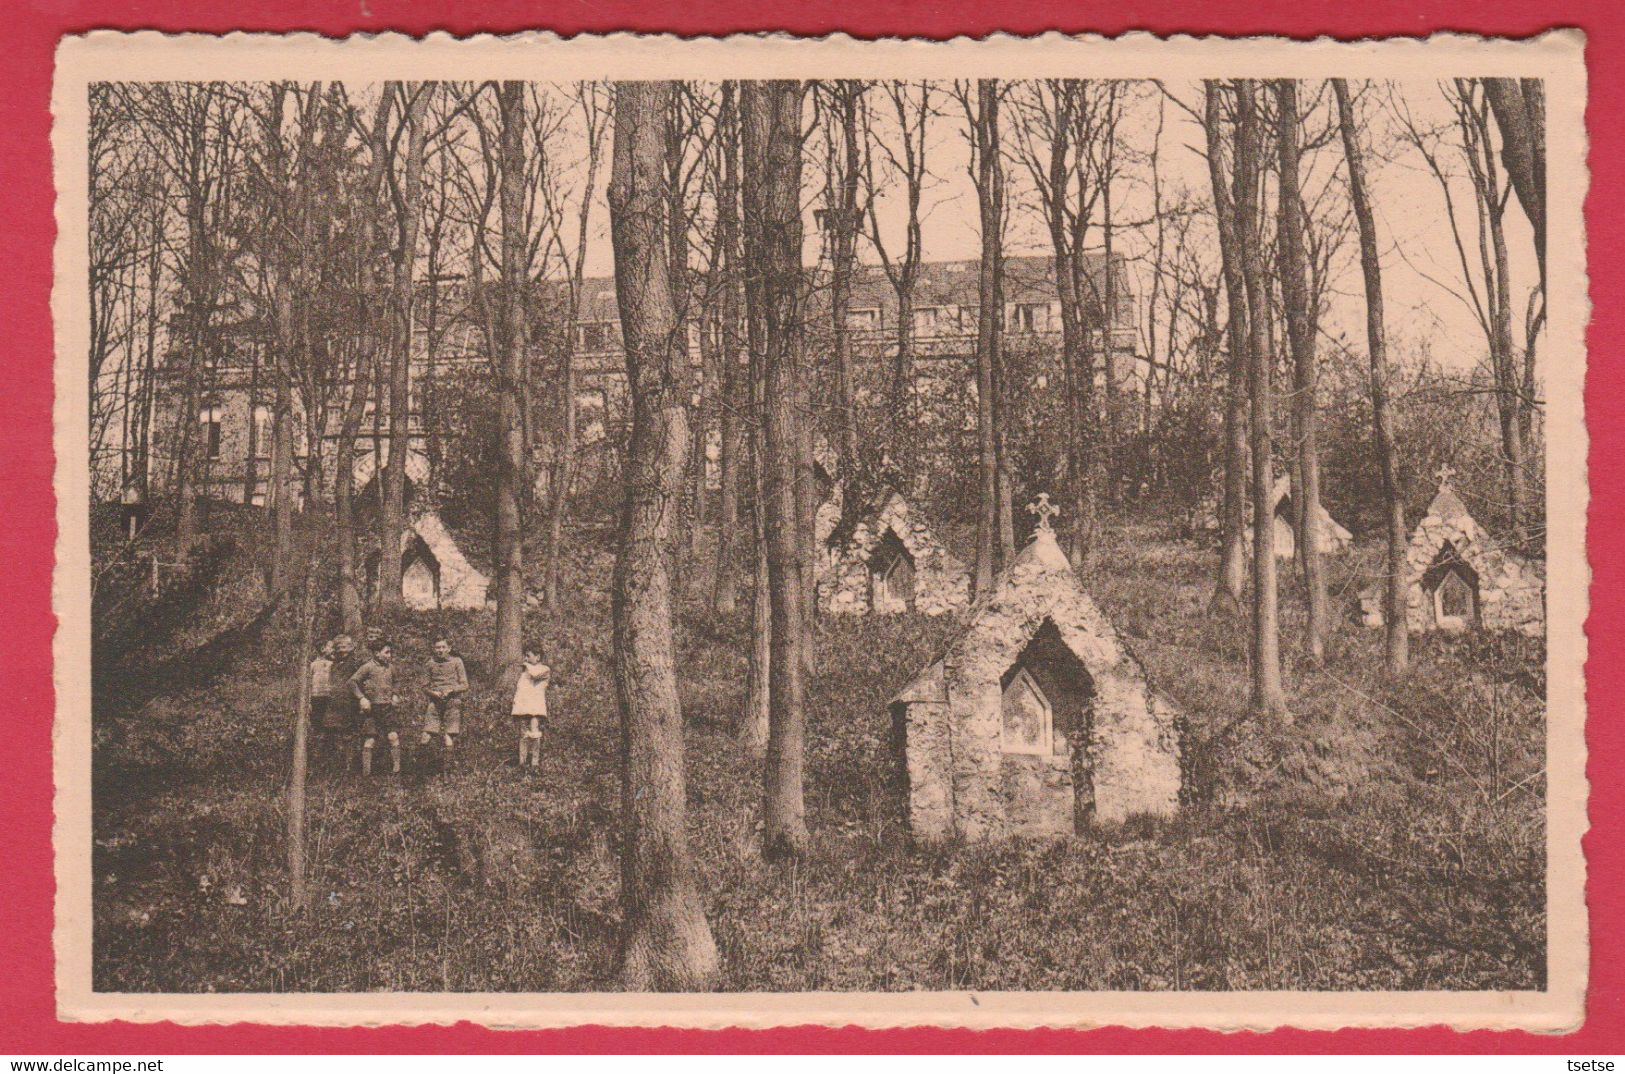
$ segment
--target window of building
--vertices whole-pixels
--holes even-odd
[[[921,306],[913,309],[913,326],[916,333],[923,336],[942,334],[960,330],[960,311],[958,307],[942,306]]]
[[[848,309],[846,317],[847,328],[856,331],[875,331],[881,329],[881,310],[877,307],[867,307]]]
[[[1013,305],[1013,331],[1020,333],[1034,333],[1047,332],[1049,328],[1049,312],[1047,303],[1018,303]]]
[[[268,458],[271,453],[274,436],[272,412],[268,406],[256,405],[253,411],[253,417],[255,432],[255,457],[260,458]]]
[[[199,417],[204,458],[211,460],[220,459],[221,449],[221,416],[218,409],[211,407],[202,411]]]
[[[582,322],[576,326],[576,345],[587,353],[612,349],[618,341],[615,322],[611,321]]]

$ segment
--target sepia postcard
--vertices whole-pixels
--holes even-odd
[[[92,33],[60,43],[56,75],[56,952],[60,1018],[198,1023],[765,1026],[1578,1028],[1585,1011],[1586,354],[1584,36],[1561,30],[1523,41],[1452,36],[1348,42],[1146,36],[888,40],[634,36],[427,38]]]

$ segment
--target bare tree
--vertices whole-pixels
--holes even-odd
[[[93,478],[101,469],[98,456],[116,418],[120,429],[120,489],[131,482],[134,398],[139,315],[135,281],[142,254],[143,217],[149,203],[161,207],[164,200],[147,173],[151,169],[139,137],[131,137],[140,129],[117,86],[109,83],[93,83],[90,88],[88,144],[88,302],[91,458]],[[103,371],[112,369],[115,385],[103,386]],[[157,295],[149,296],[149,305],[156,305]]]
[[[622,901],[624,913],[622,984],[631,990],[700,990],[717,973],[718,955],[695,888],[687,840],[682,715],[675,674],[667,558],[673,518],[680,502],[689,431],[686,404],[688,377],[685,336],[672,294],[666,216],[670,209],[666,159],[673,82],[630,82],[616,85],[612,171],[609,201],[618,303],[623,330],[632,413],[619,552],[612,585],[614,670],[622,740]]]
[[[379,561],[376,594],[380,607],[398,607],[403,603],[402,546],[406,523],[407,470],[411,433],[411,372],[415,271],[423,198],[423,168],[428,135],[426,116],[436,83],[408,83],[400,88],[407,146],[398,184],[390,174],[397,235],[392,299],[393,333],[389,355],[388,402],[388,465],[381,474],[382,503],[379,518]]]
[[[1447,129],[1423,129],[1400,98],[1393,99],[1393,110],[1403,137],[1419,154],[1440,187],[1466,293],[1452,291],[1470,307],[1484,336],[1494,385],[1501,440],[1501,459],[1509,525],[1520,541],[1527,511],[1524,473],[1526,447],[1524,433],[1534,406],[1532,365],[1520,366],[1514,336],[1509,260],[1504,225],[1507,193],[1494,145],[1489,108],[1482,80],[1456,79],[1443,88],[1455,118]],[[1458,218],[1454,189],[1462,164],[1472,193],[1476,257],[1469,255],[1468,234]],[[1539,331],[1539,317],[1531,317],[1526,325],[1529,343]],[[1460,153],[1460,165],[1451,165],[1448,152]]]
[[[320,82],[301,89],[280,80],[267,85],[263,109],[255,109],[260,127],[260,157],[254,169],[262,212],[255,229],[269,293],[272,345],[271,465],[266,496],[272,519],[272,540],[266,569],[267,589],[278,593],[286,586],[291,557],[293,507],[294,399],[295,376],[311,364],[308,311],[315,298],[308,258],[315,232],[315,154],[325,94]],[[251,383],[248,457],[245,466],[245,504],[257,486],[257,459],[263,448],[256,442],[255,391]],[[292,147],[286,130],[290,100],[294,108]]]
[[[865,124],[865,158],[864,175],[870,239],[896,295],[898,307],[889,391],[892,442],[897,445],[902,430],[907,428],[912,393],[914,326],[914,294],[923,260],[921,202],[927,175],[927,130],[938,109],[932,82],[888,81],[880,85],[896,125],[896,140],[879,136],[872,108],[861,106]],[[875,209],[878,185],[894,181],[902,185],[906,214],[901,250],[886,242]],[[890,175],[878,177],[871,148],[878,146]]]
[[[1013,532],[1004,540],[1009,528],[1000,523],[1009,516],[1009,468],[1002,465],[1002,409],[1000,369],[1003,343],[1003,278],[1004,182],[999,110],[1002,88],[996,80],[982,79],[975,84],[974,105],[969,84],[955,85],[971,132],[971,173],[977,191],[981,244],[978,285],[979,297],[976,358],[978,409],[978,456],[980,484],[974,587],[977,595],[988,593],[998,568],[1012,555]]]
[[[583,132],[587,145],[587,165],[576,213],[575,249],[573,260],[566,258],[569,282],[568,299],[560,365],[560,421],[550,486],[545,563],[544,601],[549,609],[558,607],[558,592],[562,565],[561,540],[575,474],[578,431],[578,413],[575,357],[576,327],[579,322],[591,212],[601,160],[601,147],[607,114],[601,101],[602,84],[588,83],[578,87],[576,103],[581,112]]]
[[[747,268],[761,280],[753,292],[759,301],[763,331],[764,444],[766,456],[764,518],[767,550],[771,623],[769,739],[764,777],[763,851],[768,858],[799,857],[806,845],[802,778],[804,721],[805,625],[801,516],[797,495],[805,404],[800,312],[802,231],[800,210],[802,85],[791,80],[741,85],[742,138],[745,163],[743,194]]]
[[[1239,615],[1244,594],[1246,566],[1244,537],[1248,442],[1247,422],[1250,338],[1248,295],[1244,279],[1237,212],[1232,192],[1232,182],[1242,165],[1237,157],[1234,174],[1225,169],[1221,86],[1216,80],[1205,82],[1204,128],[1227,303],[1228,388],[1224,424],[1224,490],[1220,512],[1221,552],[1217,583],[1209,608],[1222,617]]]
[[[198,417],[217,342],[214,324],[227,278],[226,267],[232,256],[225,237],[232,231],[227,222],[235,210],[242,139],[240,126],[223,84],[156,82],[143,87],[134,99],[145,126],[152,134],[151,145],[179,201],[184,232],[177,273],[181,294],[179,345],[184,361],[181,405],[177,423],[172,485],[178,501],[175,546],[182,555],[191,549],[197,534],[197,489],[207,462],[198,455]]]
[[[1535,376],[1537,344],[1546,315],[1546,170],[1544,82],[1540,79],[1483,78],[1485,95],[1495,116],[1501,139],[1501,159],[1510,183],[1532,227],[1539,277],[1538,289],[1530,296],[1525,322],[1525,344],[1521,395],[1523,403],[1519,408],[1520,435],[1525,444],[1530,443],[1537,390]]]
[[[719,503],[717,560],[713,580],[712,606],[717,615],[732,615],[737,606],[739,582],[737,534],[740,520],[739,499],[745,424],[741,419],[751,399],[748,372],[742,365],[740,257],[739,216],[739,143],[738,82],[728,81],[721,86],[716,143],[716,194],[717,299],[713,304],[713,333],[719,352]]]
[[[773,637],[768,535],[766,526],[768,457],[765,440],[767,327],[763,275],[750,256],[755,250],[746,247],[741,261],[748,356],[748,421],[749,469],[752,497],[752,642],[747,673],[746,694],[735,736],[748,756],[765,759],[770,732]],[[754,192],[759,180],[752,158],[745,156],[741,170],[741,186]],[[745,120],[743,105],[744,86],[741,82],[740,152],[748,152],[744,136]],[[741,207],[748,233],[752,212],[747,202]]]
[[[1532,226],[1543,292],[1545,287],[1546,207],[1544,82],[1539,79],[1486,78],[1482,80],[1485,94],[1501,134],[1502,162],[1510,182]]]
[[[286,791],[288,859],[290,890],[290,903],[295,910],[304,910],[308,902],[308,890],[306,870],[306,793],[311,694],[310,667],[313,657],[313,641],[315,614],[315,574],[313,557],[307,557],[299,609],[300,639],[298,650],[298,683],[292,742],[292,754],[288,787]]]
[[[1255,312],[1265,308],[1268,293],[1258,215],[1263,154],[1255,86],[1251,80],[1236,81],[1237,230],[1249,310],[1256,313],[1249,318],[1253,539],[1252,703],[1260,712],[1284,719],[1288,714],[1281,674],[1277,580],[1274,546],[1272,439],[1270,431],[1272,350],[1266,322]]]
[[[354,494],[355,447],[378,376],[379,352],[389,315],[376,310],[374,297],[378,292],[378,204],[391,158],[389,132],[391,109],[399,91],[395,83],[386,83],[377,103],[370,126],[364,132],[369,158],[357,196],[350,201],[351,227],[356,234],[353,269],[355,288],[351,318],[355,340],[348,368],[348,394],[340,421],[334,490],[341,618],[347,633],[358,633],[362,623],[362,587],[356,560]]]
[[[1040,209],[1051,243],[1062,332],[1062,368],[1067,419],[1065,434],[1070,529],[1068,554],[1079,565],[1086,558],[1096,518],[1097,446],[1099,425],[1094,388],[1095,364],[1090,353],[1089,296],[1099,293],[1090,279],[1085,242],[1103,189],[1098,172],[1101,98],[1088,82],[1072,79],[1052,79],[1027,84],[1016,102],[1020,118],[1015,146],[1036,188]],[[1109,347],[1109,335],[1103,323],[1102,337]]]
[[[852,287],[857,265],[857,240],[867,208],[859,199],[866,159],[860,146],[860,120],[866,85],[858,80],[840,80],[823,85],[828,174],[826,178],[825,211],[830,253],[830,311],[835,370],[838,435],[843,472],[856,465],[858,450],[858,424],[849,313]]]
[[[1346,79],[1332,79],[1346,159],[1350,197],[1359,230],[1361,264],[1366,298],[1370,393],[1372,402],[1374,447],[1382,477],[1386,545],[1383,584],[1383,604],[1385,624],[1385,671],[1394,677],[1404,673],[1408,665],[1407,561],[1408,547],[1393,421],[1389,403],[1384,304],[1375,217],[1368,193],[1363,151],[1358,139],[1354,110]]]
[[[1296,81],[1290,80],[1276,81],[1279,217],[1278,234],[1281,292],[1294,371],[1294,406],[1301,494],[1295,505],[1301,517],[1296,553],[1301,563],[1307,595],[1306,647],[1314,661],[1324,660],[1328,619],[1326,581],[1321,557],[1317,374],[1305,238],[1304,210],[1300,188],[1299,112]]]

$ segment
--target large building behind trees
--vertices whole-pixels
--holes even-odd
[[[255,311],[236,308],[218,312],[204,338],[197,413],[183,414],[188,356],[182,351],[181,313],[170,320],[168,357],[157,373],[147,465],[148,490],[160,496],[174,487],[183,421],[193,423],[196,486],[206,498],[264,504],[271,467],[274,385],[269,323]],[[614,464],[627,413],[624,355],[613,278],[583,279],[573,339],[565,340],[569,287],[558,280],[540,284],[532,308],[532,400],[538,452],[546,453],[566,346],[574,362],[580,460],[584,474]],[[491,376],[482,305],[465,279],[453,278],[421,282],[414,316],[410,480],[414,496],[445,476],[438,472],[447,441],[480,415],[480,388]],[[978,263],[974,261],[924,262],[913,285],[910,321],[911,375],[924,440],[975,435],[975,349],[978,320]],[[1006,258],[1003,321],[1007,351],[1040,358],[1010,391],[1060,395],[1061,315],[1050,256]],[[1082,294],[1098,403],[1104,403],[1107,374],[1123,400],[1143,390],[1137,308],[1121,255],[1111,275],[1115,301],[1106,303],[1106,258],[1090,254]],[[859,407],[885,406],[885,385],[898,344],[900,303],[896,289],[880,265],[859,265],[846,320],[853,346]],[[321,489],[307,488],[311,438],[301,391],[294,392],[295,474],[300,492],[331,497],[346,393],[327,384],[321,420]],[[388,392],[371,392],[350,463],[360,494],[389,455]],[[806,304],[806,337],[820,393],[829,363],[817,357],[830,349],[833,332],[822,273],[812,273]],[[703,280],[692,277],[686,339],[698,382],[705,352],[700,335]],[[379,361],[387,377],[387,353]]]

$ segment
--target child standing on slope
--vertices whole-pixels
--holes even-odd
[[[539,768],[542,719],[547,715],[546,691],[550,680],[550,669],[541,659],[540,647],[534,643],[526,647],[523,661],[517,678],[511,712],[515,726],[519,733],[519,763],[522,769],[528,761],[533,770]]]
[[[321,650],[308,666],[310,685],[309,727],[313,733],[316,746],[316,756],[322,762],[328,761],[334,753],[333,744],[334,737],[333,716],[330,711],[330,702],[335,652],[335,643],[330,640],[323,644]]]
[[[387,736],[390,747],[392,773],[400,773],[400,750],[396,706],[398,700],[394,688],[393,649],[388,639],[379,639],[374,648],[373,657],[350,677],[347,686],[355,700],[361,716],[362,752],[362,775],[371,775],[373,751],[376,739],[381,735]]]
[[[454,654],[449,639],[441,638],[433,643],[433,656],[429,663],[429,681],[426,690],[430,700],[429,710],[419,745],[427,745],[436,734],[442,736],[445,750],[453,750],[456,737],[460,732],[463,696],[470,686],[462,657]]]

